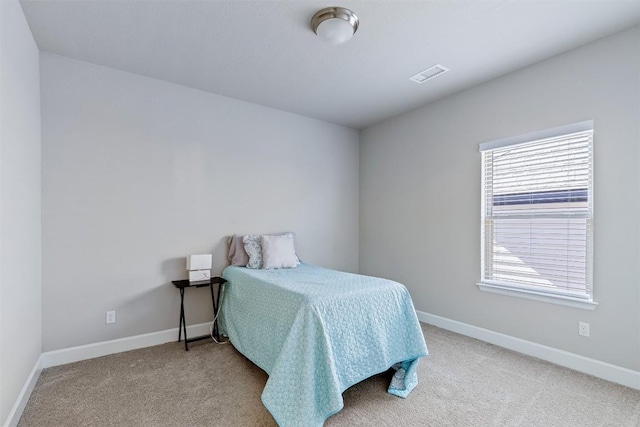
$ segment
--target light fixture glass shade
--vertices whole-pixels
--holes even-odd
[[[353,29],[349,22],[335,18],[326,20],[319,24],[316,34],[330,44],[335,45],[343,43],[349,40],[354,35]]]
[[[349,40],[357,30],[359,25],[359,20],[355,13],[348,9],[339,7],[330,7],[318,11],[313,17],[311,21],[311,25],[314,32],[328,43],[334,45],[343,43]]]

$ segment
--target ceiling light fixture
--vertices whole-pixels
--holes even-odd
[[[355,13],[348,9],[340,7],[328,7],[317,12],[311,19],[311,25],[314,32],[330,44],[335,45],[343,43],[349,40],[357,30],[359,26],[359,19]]]

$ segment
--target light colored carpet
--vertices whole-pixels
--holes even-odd
[[[611,383],[428,325],[422,326],[431,355],[420,362],[419,375],[420,383],[406,400],[385,393],[392,373],[383,373],[353,386],[344,393],[344,409],[326,422],[326,426],[581,426],[640,426],[640,391]],[[20,427],[47,426],[275,426],[273,419],[261,403],[260,396],[268,376],[229,345],[220,346],[208,341],[194,342],[187,353],[181,344],[174,343],[112,355],[43,370],[19,423]]]

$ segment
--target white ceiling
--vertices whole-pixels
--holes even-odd
[[[21,4],[40,49],[46,51],[199,89],[355,128],[361,128],[626,28],[640,22],[640,0],[474,1],[443,0],[421,1],[162,1],[42,1],[22,0]],[[328,46],[312,32],[308,21],[318,9],[335,5],[351,8],[359,17],[361,26],[351,41],[339,46]],[[416,84],[408,78],[438,62],[452,70],[426,83]]]

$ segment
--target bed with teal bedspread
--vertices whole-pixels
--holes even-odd
[[[228,266],[222,274],[228,282],[225,287],[220,316],[220,331],[228,337],[235,348],[269,375],[262,397],[262,402],[280,426],[321,426],[327,418],[343,408],[342,391],[371,376],[385,371],[394,365],[400,375],[395,375],[388,392],[405,398],[417,383],[417,364],[419,358],[428,354],[424,338],[409,293],[403,285],[389,280],[341,272],[302,263],[295,269],[261,270],[235,266]]]

